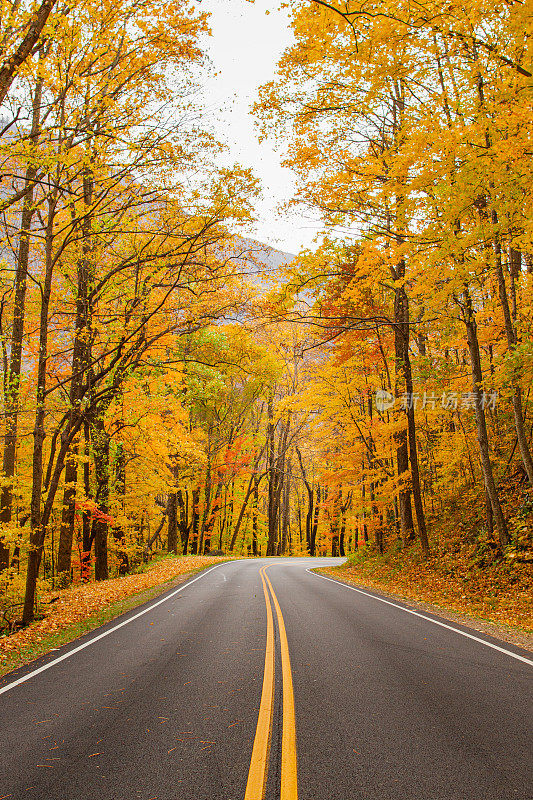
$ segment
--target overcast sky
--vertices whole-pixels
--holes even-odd
[[[278,0],[256,0],[253,4],[244,0],[202,0],[201,7],[211,13],[210,23],[214,35],[206,41],[208,54],[213,63],[214,72],[219,73],[206,81],[203,96],[205,105],[216,125],[217,134],[230,148],[229,161],[251,167],[262,183],[264,196],[258,205],[258,223],[248,234],[281,250],[294,253],[310,245],[319,226],[309,215],[277,213],[277,207],[294,194],[294,177],[291,171],[280,166],[281,152],[274,149],[274,142],[259,143],[250,108],[257,97],[257,88],[273,77],[279,56],[292,40],[287,10],[278,10]]]

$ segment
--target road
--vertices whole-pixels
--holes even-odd
[[[46,657],[4,678],[0,686],[1,761],[0,800],[261,800],[410,800],[528,800],[532,797],[531,742],[531,655],[520,649],[425,613],[417,615],[370,592],[356,590],[306,571],[334,559],[262,559],[221,564]]]

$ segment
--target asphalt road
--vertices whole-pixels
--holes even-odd
[[[333,559],[266,559],[223,564],[3,679],[0,685],[0,800],[259,800],[264,790],[265,800],[450,800],[530,800],[533,796],[531,749],[531,655],[518,648],[432,616],[413,614],[368,592],[357,592],[305,570]]]

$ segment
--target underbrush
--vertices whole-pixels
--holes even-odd
[[[147,565],[141,572],[100,582],[73,585],[67,589],[51,592],[43,591],[40,597],[39,618],[29,626],[9,634],[7,629],[0,638],[0,674],[19,666],[73,639],[162,592],[169,583],[177,579],[186,579],[190,574],[228,559],[223,557],[203,556],[166,556]]]
[[[487,530],[481,497],[469,493],[467,504],[464,498],[450,498],[446,509],[431,520],[431,556],[424,560],[418,544],[406,546],[390,531],[385,542],[385,552],[381,554],[371,546],[360,547],[342,567],[331,570],[331,574],[369,587],[440,606],[454,611],[500,624],[516,626],[529,631],[533,630],[532,610],[533,592],[533,497],[530,490],[511,485],[505,495],[505,509],[512,541],[503,551],[500,547],[496,534]]]

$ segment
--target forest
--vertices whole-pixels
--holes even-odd
[[[294,204],[319,214],[324,228],[314,247],[288,256],[245,236],[261,188],[249,165],[221,166],[219,141],[195,110],[195,91],[209,65],[202,44],[210,25],[200,3],[91,0],[0,0],[0,338],[2,370],[0,537],[0,611],[19,605],[22,626],[38,616],[40,599],[69,586],[123,577],[166,555],[258,556],[347,555],[350,563],[437,576],[453,576],[476,591],[526,593],[533,557],[533,14],[522,0],[420,0],[290,0],[293,43],[284,51],[272,80],[262,86],[254,110],[260,135],[284,141],[283,162],[297,177]]]

